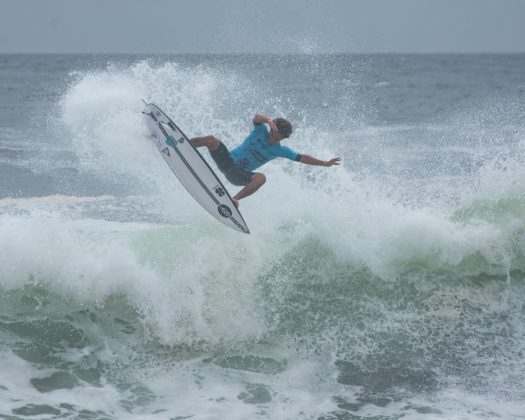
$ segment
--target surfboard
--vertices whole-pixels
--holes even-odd
[[[218,220],[233,229],[245,233],[250,233],[244,219],[232,200],[226,188],[203,157],[189,141],[187,137],[173,121],[155,104],[145,102],[145,107],[143,113],[149,131],[160,153],[172,171],[189,193],[204,209]]]

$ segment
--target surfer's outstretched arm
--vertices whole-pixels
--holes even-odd
[[[320,160],[311,156],[302,154],[301,153],[299,161],[302,163],[310,165],[319,166],[330,167],[335,165],[339,165],[340,163],[341,158],[339,157],[334,158],[327,161]]]

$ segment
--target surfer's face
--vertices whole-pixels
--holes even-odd
[[[279,141],[283,140],[290,137],[286,134],[281,132],[277,129],[277,130],[272,131],[272,133],[275,139]]]
[[[279,140],[283,140],[283,139],[287,138],[287,136],[283,134],[278,131],[276,131],[276,135]]]
[[[276,141],[280,141],[286,138],[286,137],[277,130],[272,130],[270,134],[270,136],[271,140]]]

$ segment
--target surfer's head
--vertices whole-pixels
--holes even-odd
[[[277,129],[279,133],[284,138],[289,138],[293,131],[292,125],[287,119],[281,118],[276,118],[278,119],[274,119]]]

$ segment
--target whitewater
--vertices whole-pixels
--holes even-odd
[[[525,122],[525,55],[234,55],[122,56],[0,55],[0,418],[184,419],[525,419]],[[318,168],[278,159],[260,169],[268,178],[261,190],[240,204],[252,234],[245,236],[222,225],[202,210],[175,178],[155,148],[142,119],[142,99],[157,103],[190,136],[214,134],[232,148],[248,135],[254,113],[290,118],[295,134],[283,143],[302,153],[326,159],[341,155],[341,168]],[[238,190],[222,179],[232,195]],[[207,151],[202,155],[215,168]]]

